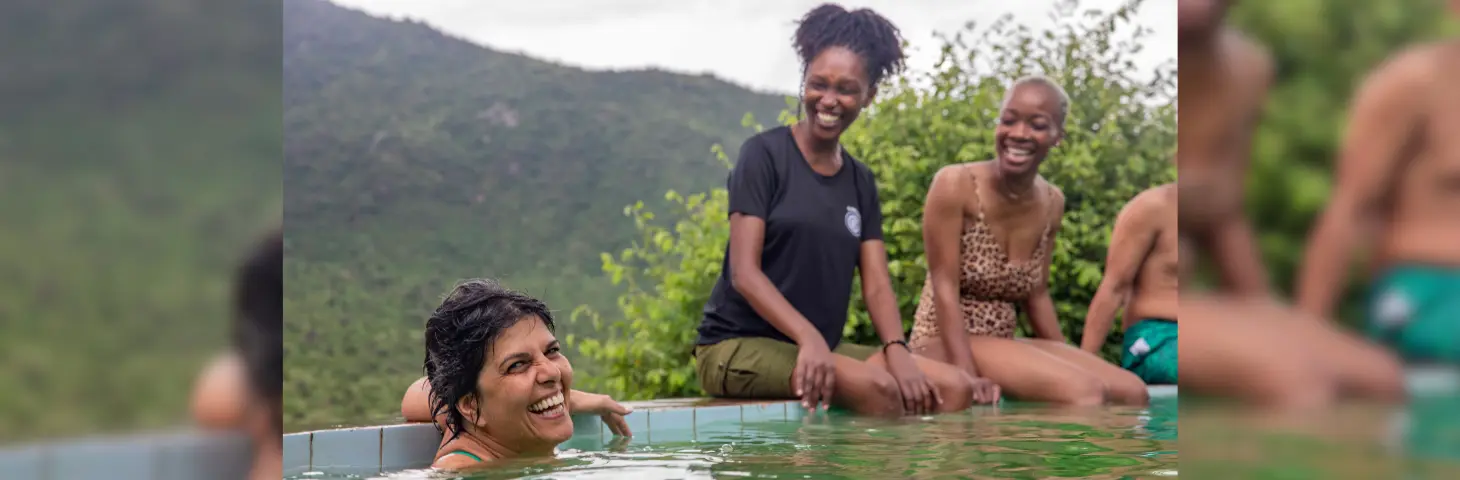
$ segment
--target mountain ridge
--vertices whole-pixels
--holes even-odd
[[[564,314],[581,304],[612,312],[618,290],[602,277],[600,253],[618,251],[636,239],[632,220],[624,216],[624,208],[639,201],[660,206],[667,191],[698,192],[723,184],[729,171],[710,148],[722,144],[730,158],[750,131],[741,123],[746,114],[771,125],[787,106],[785,96],[762,94],[711,75],[685,75],[658,69],[592,71],[491,49],[417,21],[385,19],[320,0],[288,0],[284,6],[284,167],[286,250],[286,355],[286,424],[291,426],[383,421],[398,408],[400,390],[420,374],[420,330],[426,316],[453,282],[470,277],[492,277],[539,297]],[[570,323],[560,318],[559,336],[573,332]]]

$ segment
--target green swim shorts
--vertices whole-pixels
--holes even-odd
[[[714,344],[696,346],[695,351],[697,376],[703,390],[713,397],[757,399],[795,399],[791,378],[796,365],[799,349],[795,344],[762,337],[741,337],[725,340]],[[842,342],[833,352],[845,356],[864,361],[879,352],[879,348]]]
[[[1400,266],[1390,270],[1373,284],[1368,304],[1367,331],[1372,338],[1391,347],[1408,362],[1460,363],[1460,269],[1422,266]]]
[[[1177,384],[1178,359],[1178,326],[1176,322],[1162,319],[1144,319],[1131,326],[1125,333],[1122,349],[1121,366],[1134,373],[1149,385]]]

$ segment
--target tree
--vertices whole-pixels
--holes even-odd
[[[1045,74],[1064,86],[1072,99],[1066,139],[1041,167],[1041,173],[1066,193],[1067,209],[1053,261],[1051,285],[1062,328],[1073,339],[1081,333],[1086,308],[1100,281],[1111,227],[1120,207],[1142,190],[1175,180],[1174,158],[1176,137],[1174,60],[1162,65],[1150,80],[1130,60],[1150,30],[1140,27],[1122,36],[1143,1],[1133,0],[1113,12],[1080,11],[1074,2],[1064,3],[1051,16],[1053,29],[1038,33],[1007,16],[980,30],[972,21],[960,33],[942,39],[942,57],[932,72],[905,74],[891,81],[877,101],[843,137],[843,144],[876,172],[881,197],[890,268],[905,327],[909,325],[926,273],[921,230],[922,206],[933,175],[944,165],[993,158],[993,127],[1008,83],[1027,74]],[[638,240],[617,255],[603,254],[604,271],[623,289],[617,314],[609,318],[585,306],[574,311],[573,320],[592,324],[593,338],[568,338],[605,376],[582,379],[590,388],[627,399],[700,395],[691,358],[701,310],[719,271],[728,234],[724,188],[692,195],[669,192],[674,222],[662,223],[640,203],[625,209],[639,231]],[[876,343],[857,287],[846,332],[848,342]],[[1121,333],[1112,332],[1105,355],[1116,357]],[[779,119],[786,124],[794,120],[790,108]]]

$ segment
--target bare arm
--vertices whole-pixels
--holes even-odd
[[[1268,296],[1270,292],[1267,274],[1253,230],[1248,219],[1239,208],[1228,215],[1216,226],[1207,242],[1210,247],[1224,286],[1235,294],[1246,296]],[[1237,48],[1242,85],[1248,90],[1248,116],[1233,144],[1230,173],[1235,177],[1229,180],[1238,191],[1245,185],[1250,166],[1252,141],[1263,111],[1263,106],[1273,80],[1272,61],[1265,51],[1243,41]]]
[[[1060,327],[1057,314],[1048,288],[1050,270],[1056,245],[1056,241],[1061,225],[1061,221],[1064,211],[1064,195],[1056,189],[1055,201],[1056,215],[1046,240],[1048,249],[1043,257],[1043,275],[1041,281],[1036,284],[1035,290],[1023,304],[1035,333],[1036,337],[1065,343],[1066,339],[1063,334]],[[1049,188],[1056,188],[1052,184]]]
[[[205,428],[238,428],[243,422],[248,398],[246,374],[242,359],[237,354],[230,352],[215,358],[200,374],[195,385],[191,401],[191,407],[193,418],[198,425]]]
[[[861,243],[860,258],[860,269],[863,293],[873,325],[884,344],[890,342],[904,339],[903,326],[895,295],[892,288],[884,242],[880,240],[868,240]]]
[[[1154,244],[1155,232],[1149,219],[1148,202],[1154,200],[1149,190],[1132,199],[1122,210],[1116,220],[1109,243],[1104,273],[1100,284],[1087,312],[1081,346],[1084,351],[1099,354],[1111,329],[1118,309],[1124,306],[1129,297],[1136,276]]]
[[[402,415],[407,422],[432,422],[430,399],[431,388],[427,377],[423,376],[409,386],[402,400],[401,409]]]
[[[1381,218],[1380,204],[1389,193],[1393,181],[1404,160],[1403,155],[1419,122],[1420,105],[1414,104],[1423,97],[1417,94],[1414,80],[1423,76],[1401,60],[1395,64],[1384,67],[1365,82],[1356,95],[1336,170],[1336,183],[1332,198],[1311,231],[1296,291],[1300,308],[1310,314],[1328,319],[1349,277],[1352,255],[1366,240],[1365,235]]]
[[[786,335],[799,345],[803,346],[810,342],[826,343],[813,324],[795,309],[763,272],[760,265],[763,250],[765,222],[760,218],[734,212],[730,219],[730,277],[733,288],[743,296],[757,313],[779,331]]]
[[[929,271],[935,311],[935,321],[939,328],[949,363],[977,378],[977,372],[966,333],[965,321],[959,302],[959,278],[961,239],[963,224],[963,204],[960,192],[967,191],[959,185],[967,182],[967,176],[962,171],[966,166],[956,165],[942,168],[935,176],[925,201],[923,223],[924,248]]]

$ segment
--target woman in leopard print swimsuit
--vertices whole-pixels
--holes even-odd
[[[1044,77],[1029,77],[1015,82],[1008,92],[995,133],[996,160],[947,166],[935,176],[925,204],[924,233],[929,272],[915,317],[911,343],[917,353],[953,364],[971,375],[992,379],[1007,395],[1025,400],[1085,406],[1112,403],[1144,405],[1148,402],[1146,386],[1137,376],[1067,343],[1060,330],[1054,306],[1047,289],[1051,257],[1064,208],[1063,193],[1038,175],[1038,166],[1062,137],[1069,101],[1063,89]],[[1018,308],[1028,315],[1038,339],[1014,339]]]

